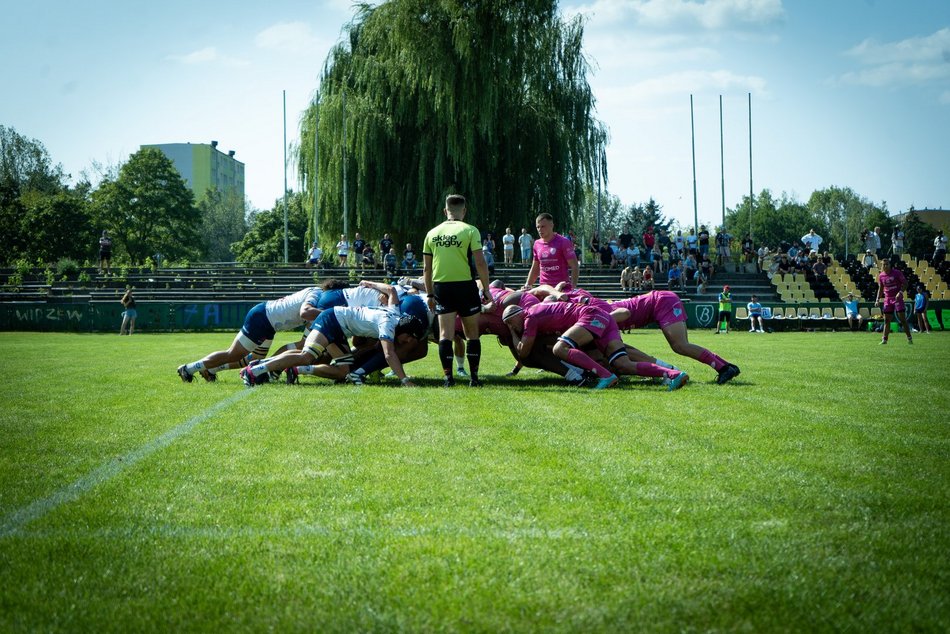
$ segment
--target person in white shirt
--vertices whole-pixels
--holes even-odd
[[[346,266],[350,245],[345,235],[341,234],[340,239],[336,245],[339,261],[339,266]]]
[[[820,235],[816,234],[814,229],[811,229],[808,233],[801,237],[801,242],[812,252],[818,252],[819,248],[823,241],[823,239]]]
[[[240,375],[248,387],[268,381],[271,373],[278,373],[290,367],[308,364],[317,360],[327,351],[334,365],[347,367],[354,362],[347,338],[357,336],[379,339],[387,363],[405,387],[415,386],[405,373],[396,351],[396,343],[406,343],[415,336],[409,331],[401,332],[397,328],[400,324],[399,299],[395,288],[391,285],[364,280],[360,282],[360,286],[387,296],[385,305],[379,308],[343,306],[337,306],[320,314],[307,337],[302,350],[284,353],[243,369]]]
[[[313,246],[308,253],[308,261],[307,263],[309,267],[315,267],[319,268],[323,257],[323,250],[319,246],[317,242],[313,242]]]
[[[515,238],[510,227],[508,227],[502,239],[503,243],[503,248],[504,262],[509,265],[513,263],[513,259]]]

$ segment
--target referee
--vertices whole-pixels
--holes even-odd
[[[456,314],[460,315],[466,342],[466,355],[469,365],[471,388],[483,385],[478,378],[481,348],[479,338],[478,315],[482,308],[482,296],[491,308],[491,297],[489,292],[488,270],[481,248],[480,234],[477,228],[464,222],[467,210],[465,197],[453,193],[447,197],[444,212],[447,219],[427,233],[423,248],[425,289],[428,295],[429,308],[438,314],[439,334],[439,355],[445,377],[443,387],[452,387],[455,382],[452,374],[453,348]],[[481,282],[481,289],[476,285],[469,262],[471,255]]]

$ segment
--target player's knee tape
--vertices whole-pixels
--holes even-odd
[[[353,354],[347,354],[331,360],[331,365],[337,366],[340,365],[352,365],[355,360]]]
[[[562,335],[563,336],[558,337],[558,341],[562,342],[571,348],[576,349],[578,348],[577,343],[570,338],[566,336]]]
[[[611,365],[619,358],[623,357],[627,357],[628,355],[625,349],[620,349],[610,356],[608,360],[608,364]]]
[[[321,355],[325,352],[326,348],[322,345],[316,342],[308,342],[306,345],[305,350],[316,359],[319,359]]]

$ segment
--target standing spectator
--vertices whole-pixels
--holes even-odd
[[[876,257],[880,257],[881,251],[881,244],[880,227],[875,227],[872,231],[866,232],[864,240],[865,242],[865,249],[871,251]]]
[[[899,226],[894,229],[891,237],[892,243],[892,253],[899,256],[903,254],[905,234],[903,230]]]
[[[348,256],[350,248],[350,244],[345,235],[341,234],[340,239],[336,245],[338,256],[338,265],[344,268],[347,264]]]
[[[622,249],[615,235],[611,235],[608,244],[612,254],[611,261],[611,268],[618,266],[625,256],[625,249]]]
[[[384,255],[383,262],[386,273],[389,277],[390,281],[397,276],[397,264],[398,260],[395,248],[390,248],[388,252]]]
[[[664,246],[660,262],[660,272],[664,273],[668,270],[670,263],[671,256],[669,250],[669,246]]]
[[[633,237],[630,231],[629,225],[624,224],[623,232],[619,235],[618,243],[619,247],[624,251],[629,247],[633,241]]]
[[[849,292],[846,297],[843,303],[845,308],[847,320],[852,331],[860,330],[862,325],[863,317],[860,315],[858,302],[853,293]]]
[[[698,251],[698,238],[695,233],[694,229],[691,228],[688,235],[686,237],[686,245],[688,252],[695,255]]]
[[[682,254],[686,247],[686,243],[685,239],[682,235],[682,231],[678,230],[676,235],[673,240],[673,244],[675,247],[678,253]]]
[[[939,230],[934,242],[934,251],[932,265],[936,266],[938,263],[945,262],[948,242],[943,230]]]
[[[718,314],[716,334],[728,334],[732,313],[732,305],[730,288],[727,284],[723,289],[718,298],[719,304],[719,314]]]
[[[307,263],[308,267],[319,268],[323,257],[323,250],[319,246],[317,242],[315,241],[308,253],[308,259]]]
[[[463,331],[466,341],[466,354],[469,364],[470,387],[480,387],[482,384],[478,377],[481,353],[479,336],[478,317],[482,309],[480,298],[484,297],[490,309],[492,299],[489,289],[489,276],[483,253],[477,228],[464,222],[467,211],[466,200],[462,195],[452,194],[447,197],[444,212],[447,219],[427,233],[424,244],[424,281],[430,309],[438,314],[439,339],[439,357],[443,370],[445,387],[452,387],[455,382],[452,372],[456,314],[461,317]],[[473,278],[469,262],[471,254],[481,285],[480,290]]]
[[[503,246],[504,262],[507,266],[513,264],[514,247],[515,237],[512,233],[512,229],[508,227],[502,239],[503,241]]]
[[[727,232],[723,227],[720,227],[716,234],[717,256],[717,262],[720,267],[722,267],[725,261],[731,260],[731,249],[730,244],[733,236]],[[750,242],[750,249],[751,247],[751,239]]]
[[[353,246],[354,253],[356,258],[360,258],[364,252],[366,248],[366,242],[361,238],[361,234],[357,232],[354,239]]]
[[[592,263],[595,264],[599,263],[601,261],[600,254],[601,245],[598,233],[594,232],[592,236],[589,249],[590,249],[592,256]]]
[[[914,304],[914,312],[917,320],[918,332],[927,333],[931,332],[930,324],[927,318],[927,311],[928,301],[926,287],[922,284],[918,284]]]
[[[483,251],[490,252],[492,256],[492,264],[494,260],[494,255],[495,243],[492,232],[487,232],[484,240],[482,246]]]
[[[526,265],[530,263],[532,256],[533,239],[524,226],[521,231],[521,235],[519,237],[519,242],[521,253],[521,263]]]
[[[658,236],[657,241],[662,251],[663,248],[668,248],[671,244],[671,240],[665,229],[661,229]]]
[[[403,256],[402,267],[411,271],[417,265],[416,259],[414,254],[414,250],[411,243],[407,243],[404,251]]]
[[[822,237],[816,233],[814,229],[811,229],[808,233],[801,237],[801,241],[809,251],[817,253],[823,241]]]
[[[525,288],[531,288],[536,280],[545,285],[555,286],[563,281],[571,286],[563,290],[567,291],[577,287],[579,272],[579,265],[575,254],[573,245],[569,239],[555,232],[553,217],[548,213],[543,213],[536,217],[536,227],[540,238],[533,245],[534,259],[525,284]]]
[[[628,266],[632,265],[637,266],[639,265],[641,253],[638,244],[631,244],[627,249],[626,258]]]
[[[698,236],[699,254],[702,255],[708,255],[709,251],[710,234],[707,228],[704,225],[700,227],[700,231]]]
[[[757,252],[757,272],[760,273],[767,268],[766,260],[770,257],[770,252],[766,244],[762,244],[759,248]]]
[[[906,333],[908,344],[913,344],[911,330],[905,315],[903,294],[907,284],[906,278],[900,270],[892,268],[890,259],[882,259],[881,264],[881,271],[878,276],[878,288],[875,305],[879,305],[883,297],[882,311],[885,319],[883,334],[881,345],[887,344],[890,331],[890,325],[895,315]]]
[[[580,240],[574,231],[570,230],[567,237],[571,241],[576,260],[577,260],[579,264],[582,260],[582,254],[580,244]]]
[[[389,233],[385,233],[379,244],[380,248],[380,254],[384,256],[389,253],[394,246],[394,242],[391,238]]]
[[[751,295],[751,301],[747,304],[747,308],[750,320],[750,328],[749,332],[754,332],[763,333],[764,331],[762,319],[762,310],[763,308],[756,295]],[[758,323],[758,328],[756,328],[756,323]]]
[[[642,236],[642,241],[646,251],[653,251],[654,247],[656,243],[656,238],[654,234],[654,229],[652,225],[649,225],[644,232]]]
[[[487,268],[488,268],[489,276],[493,276],[495,271],[495,262],[493,252],[490,248],[488,244],[484,244],[482,248]]]
[[[133,296],[131,287],[129,287],[123,296],[120,301],[125,309],[122,314],[123,319],[120,328],[120,336],[126,333],[131,336],[134,331],[137,314],[135,300]]]
[[[100,275],[111,275],[111,258],[113,242],[107,230],[103,230],[102,234],[99,240],[99,271]]]

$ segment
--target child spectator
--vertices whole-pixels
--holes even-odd
[[[643,270],[642,283],[642,289],[647,291],[654,290],[654,277],[653,270],[651,265],[647,265]]]
[[[633,287],[633,270],[628,266],[622,270],[620,278],[621,289],[624,294],[630,294]]]
[[[635,266],[632,273],[632,278],[633,290],[638,291],[642,290],[642,284],[643,276],[641,271],[639,267]]]
[[[395,278],[397,275],[397,257],[395,248],[390,248],[384,257],[384,267],[387,275],[391,278]]]

